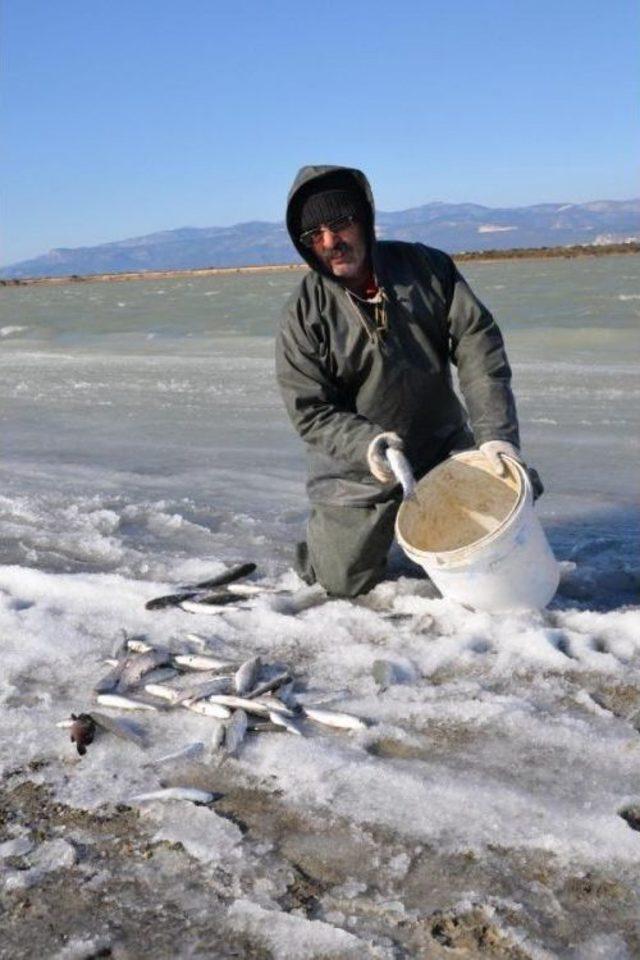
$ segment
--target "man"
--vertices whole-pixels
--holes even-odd
[[[360,170],[331,166],[310,166],[300,169],[289,194],[286,219],[292,242],[311,268],[289,303],[279,333],[276,356],[278,382],[291,420],[307,446],[309,474],[307,487],[311,504],[306,543],[297,545],[297,570],[308,583],[320,582],[331,595],[352,597],[369,590],[383,578],[401,492],[384,455],[389,447],[403,450],[419,478],[454,451],[479,446],[499,475],[504,471],[501,454],[520,460],[517,416],[510,384],[511,373],[500,331],[488,310],[478,301],[446,253],[415,243],[375,240],[373,196],[368,181]],[[451,363],[456,365],[468,415],[452,388]]]

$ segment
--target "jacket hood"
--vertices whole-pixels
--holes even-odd
[[[375,242],[374,221],[375,212],[373,196],[370,185],[365,175],[359,169],[333,165],[315,165],[303,167],[298,171],[288,195],[286,215],[286,226],[293,244],[300,255],[312,269],[334,280],[340,282],[313,253],[309,248],[305,247],[299,242],[300,228],[300,214],[302,203],[310,194],[331,188],[335,180],[352,180],[354,186],[361,195],[368,214],[367,221],[364,225],[370,254],[373,255]]]

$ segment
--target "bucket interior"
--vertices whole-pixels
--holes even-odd
[[[497,530],[513,510],[518,502],[523,482],[517,469],[507,462],[507,477],[500,478],[493,474],[485,456],[477,451],[469,451],[443,462],[423,478],[416,487],[414,496],[403,502],[397,518],[398,532],[410,549],[430,553],[441,553],[470,546]]]

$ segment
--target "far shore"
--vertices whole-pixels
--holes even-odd
[[[309,269],[305,263],[290,264],[258,265],[234,267],[213,267],[171,270],[157,270],[79,275],[71,275],[56,277],[33,277],[0,279],[0,286],[26,286],[42,284],[57,284],[87,282],[119,282],[141,280],[161,280],[177,278],[193,278],[237,274],[257,274],[287,271],[302,272]],[[564,247],[520,248],[453,253],[453,259],[458,262],[471,261],[493,261],[498,260],[597,257],[615,254],[640,254],[640,243],[633,242],[602,245],[579,245]]]

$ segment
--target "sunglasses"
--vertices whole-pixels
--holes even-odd
[[[311,230],[306,231],[300,235],[299,239],[301,244],[306,247],[311,248],[315,246],[322,238],[324,231],[327,230],[333,233],[339,233],[347,229],[356,222],[356,217],[352,215],[348,215],[333,220]]]

